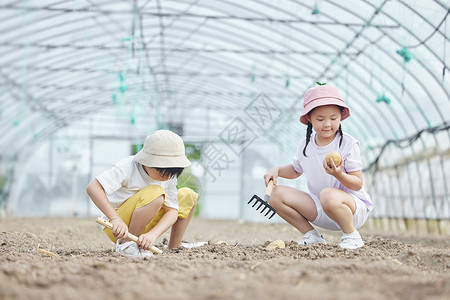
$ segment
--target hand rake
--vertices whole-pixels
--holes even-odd
[[[273,213],[269,216],[269,220],[270,219],[275,215],[277,210],[271,206],[268,202],[270,198],[270,195],[272,191],[273,187],[273,180],[270,180],[267,186],[266,192],[264,198],[264,200],[255,194],[248,202],[247,204],[249,204],[254,200],[255,200],[253,205],[251,206],[254,207],[259,203],[259,204],[256,208],[257,212],[262,206],[264,206],[260,213],[263,213],[267,208],[267,211],[264,216],[266,216],[270,213],[272,212]]]

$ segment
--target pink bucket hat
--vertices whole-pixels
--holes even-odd
[[[327,105],[335,105],[339,106],[343,108],[341,118],[341,122],[345,119],[350,116],[350,112],[344,100],[337,89],[330,85],[323,85],[314,87],[307,90],[305,94],[303,103],[304,109],[303,113],[300,117],[300,122],[306,125],[308,124],[308,120],[306,119],[306,115],[312,110],[317,107]]]

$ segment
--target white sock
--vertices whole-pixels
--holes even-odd
[[[359,232],[355,229],[353,232],[348,234],[344,233],[343,232],[343,237],[358,237],[360,236]]]

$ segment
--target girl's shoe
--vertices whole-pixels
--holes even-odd
[[[317,233],[319,232],[317,230],[315,234],[313,231],[312,231],[305,233],[305,234],[302,239],[298,241],[298,244],[302,245],[321,244],[326,244],[326,242],[322,235]]]
[[[353,233],[349,234],[343,234],[341,241],[339,245],[341,248],[348,249],[356,249],[364,246],[364,243],[358,231],[355,230]]]

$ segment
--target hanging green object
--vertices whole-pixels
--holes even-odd
[[[377,103],[381,102],[385,102],[386,104],[390,104],[391,100],[383,94],[383,95],[377,97],[376,101]]]
[[[128,90],[128,86],[127,85],[123,85],[123,83],[119,88],[120,92],[123,94]]]
[[[256,76],[255,77],[255,72],[256,68],[254,62],[251,68],[251,81],[254,82],[255,82]]]
[[[135,117],[133,115],[130,120],[130,123],[133,125],[135,125],[136,121]]]
[[[396,49],[396,53],[403,57],[403,59],[405,63],[409,62],[412,58],[412,54],[406,49],[406,47],[401,48],[403,49],[397,50]]]
[[[318,15],[320,12],[318,7],[317,4],[315,4],[312,12],[312,15]]]
[[[113,104],[117,104],[117,95],[115,92],[112,97],[113,100]]]
[[[288,88],[290,84],[290,80],[288,76],[285,83],[285,87]]]
[[[321,83],[317,81],[316,80],[316,84],[320,86],[326,85],[326,83]]]

